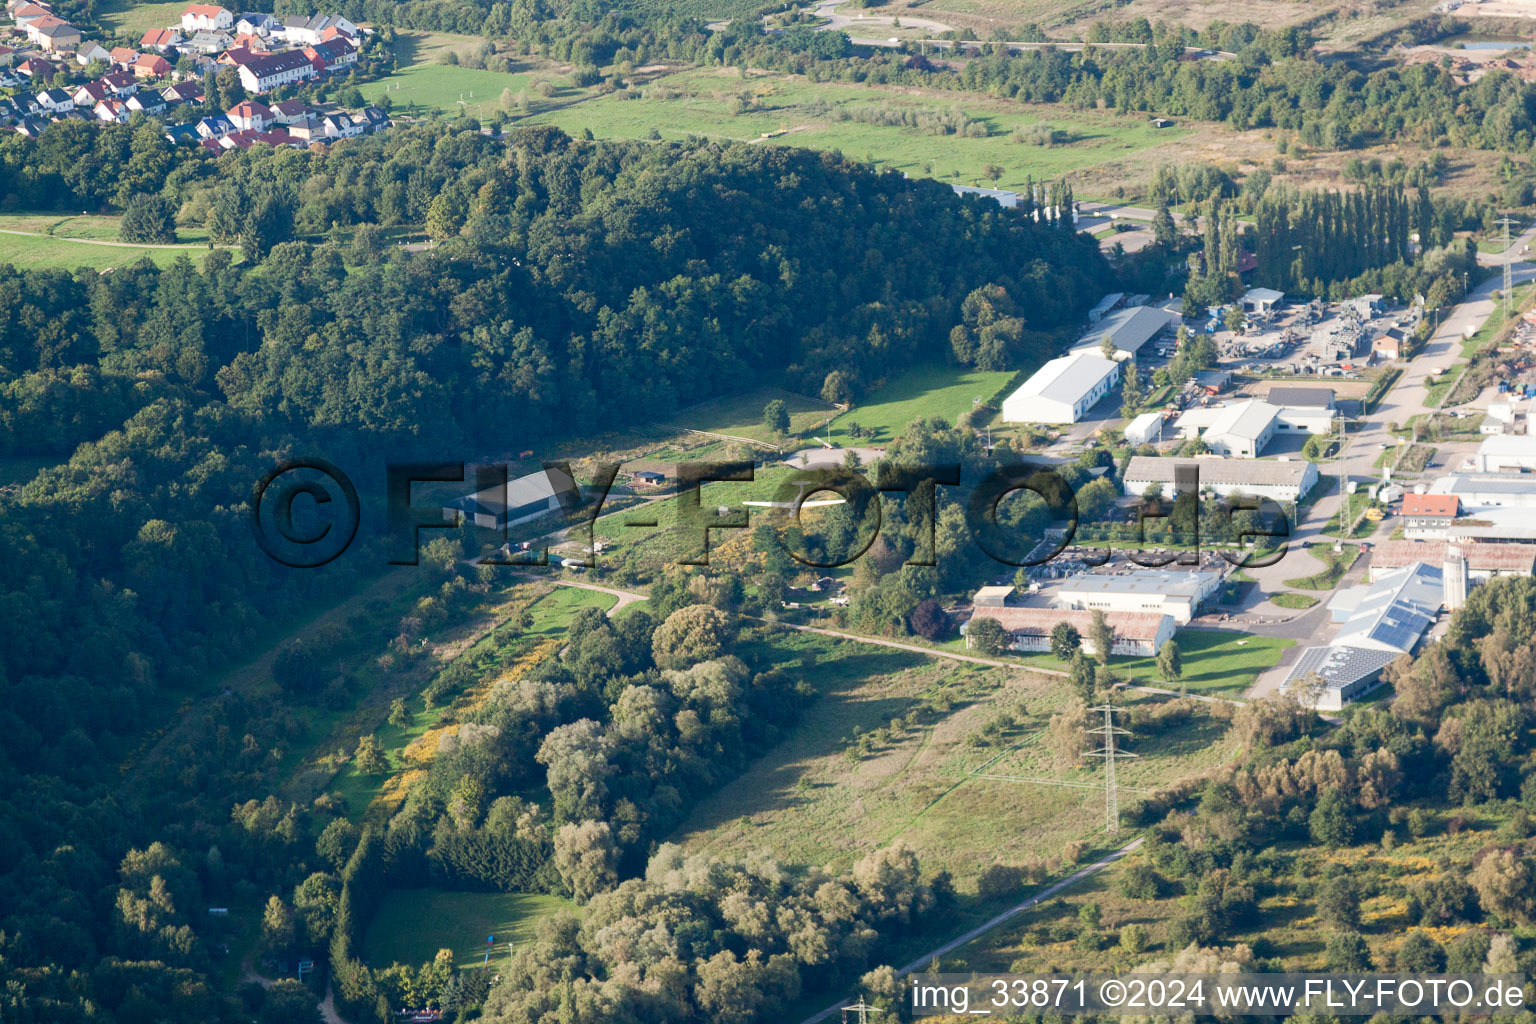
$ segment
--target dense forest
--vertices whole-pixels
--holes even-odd
[[[146,263],[108,273],[0,270],[0,356],[4,451],[67,459],[0,497],[0,730],[7,738],[0,756],[0,950],[8,1020],[138,1019],[146,999],[161,1020],[215,1020],[237,1012],[206,981],[220,940],[200,908],[238,893],[280,895],[268,929],[275,949],[350,935],[373,871],[422,872],[464,884],[575,888],[572,871],[595,860],[568,850],[560,873],[562,824],[591,846],[607,830],[597,878],[632,877],[685,798],[739,767],[777,713],[793,713],[795,678],[728,657],[709,666],[660,662],[634,637],[633,686],[593,676],[552,703],[489,709],[478,734],[526,743],[530,727],[551,738],[530,748],[464,743],[456,775],[433,778],[396,836],[346,837],[334,805],[290,806],[271,798],[275,753],[295,730],[290,708],[203,693],[207,681],[298,604],[351,588],[365,556],[307,574],[273,565],[253,547],[244,516],[251,485],[282,454],[320,454],[371,480],[388,457],[464,458],[650,419],[685,402],[767,379],[854,395],[916,359],[945,360],[963,299],[983,286],[1006,294],[1024,325],[1007,336],[1012,365],[1038,364],[1096,296],[1109,272],[1092,240],[1050,223],[817,153],[772,147],[584,143],[543,128],[494,139],[475,131],[424,125],[313,152],[249,152],[181,163],[135,132],[92,133],[122,147],[99,164],[46,141],[5,159],[12,172],[105,197],[125,165],[164,156],[167,190],[206,213],[217,237],[242,245],[159,269]],[[441,243],[425,252],[292,239],[299,227],[380,224],[427,220]],[[594,748],[652,788],[599,795],[562,770],[562,748]],[[184,697],[202,701],[198,741],[140,765],[143,737]],[[653,772],[634,771],[661,742],[729,751]],[[527,785],[550,790],[536,829],[494,796]],[[848,909],[837,930],[912,912],[873,905]],[[630,728],[667,708],[681,733]],[[741,970],[783,970],[771,943]],[[385,983],[368,979],[342,993],[355,1006]],[[278,666],[300,696],[304,675],[291,657]],[[453,804],[465,832],[435,838]],[[465,819],[464,778],[484,802]]]

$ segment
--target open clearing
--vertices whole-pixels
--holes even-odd
[[[442,63],[445,53],[454,52],[462,59],[485,41],[476,37],[439,33],[401,33],[396,42],[397,70],[385,78],[359,86],[365,100],[374,102],[387,93],[395,113],[425,112],[432,110],[456,112],[461,108],[478,117],[489,117],[497,109],[503,90],[510,89],[514,94],[531,88],[537,77],[524,68],[508,73]]]
[[[1012,371],[982,371],[948,367],[929,366],[915,368],[889,381],[865,400],[834,420],[832,430],[845,443],[886,443],[899,436],[912,421],[920,417],[943,418],[953,425],[972,409],[975,398],[987,403],[1007,386],[1015,375]],[[856,423],[869,433],[862,439],[854,440],[848,432],[850,425]]]
[[[801,635],[773,638],[772,656],[796,660],[807,647],[823,652],[804,673],[824,694],[794,733],[740,777],[701,803],[675,837],[690,849],[735,854],[762,848],[787,861],[843,869],[868,852],[902,840],[916,851],[927,870],[951,870],[961,893],[975,895],[978,872],[992,863],[1058,860],[1068,843],[1081,842],[1090,850],[1106,847],[1099,776],[1092,764],[1058,764],[1040,743],[1040,733],[1069,697],[1059,679],[935,660],[897,651],[874,651],[851,642]],[[1203,704],[1182,724],[1127,745],[1142,756],[1121,768],[1122,786],[1146,789],[1164,786],[1219,764],[1236,751],[1226,736],[1226,725]],[[919,723],[890,731],[862,758],[849,755],[858,738],[915,711]],[[1147,709],[1165,698],[1131,692],[1118,699],[1131,708]]]
[[[771,388],[760,388],[737,396],[716,399],[681,410],[670,418],[669,425],[705,432],[748,438],[764,442],[773,442],[774,438],[763,422],[763,410],[768,403],[776,399],[784,402],[790,417],[790,434],[802,435],[827,422],[838,411],[831,404]]]
[[[99,271],[132,265],[146,258],[163,267],[171,265],[183,254],[198,262],[211,251],[204,246],[191,245],[175,248],[146,248],[87,244],[62,237],[0,233],[0,264],[11,264],[19,270],[44,269],[72,270],[83,267]]]
[[[175,25],[179,25],[181,15],[187,5],[179,0],[157,3],[134,3],[129,0],[105,0],[98,8],[98,18],[103,28],[109,31],[131,35],[137,40],[148,30]]]
[[[658,77],[642,87],[643,99],[588,93],[591,98],[535,113],[531,121],[554,124],[575,135],[588,128],[598,137],[647,138],[654,132],[667,139],[703,136],[840,151],[852,159],[866,160],[913,175],[962,184],[989,184],[984,169],[991,164],[1003,169],[997,187],[1023,187],[1029,178],[1052,178],[1083,167],[1132,156],[1151,147],[1169,145],[1188,133],[1184,127],[1158,130],[1144,116],[1069,110],[966,94],[833,83],[812,83],[801,77],[758,72],[746,80],[719,69],[694,69]],[[919,129],[851,120],[862,109],[886,106],[939,113],[956,110],[987,125],[987,137],[930,134]],[[1014,129],[1046,124],[1067,131],[1068,142],[1049,148],[1010,141]],[[751,97],[751,107],[741,108],[742,96]]]
[[[417,965],[431,960],[439,949],[452,949],[457,967],[479,967],[485,958],[488,936],[496,936],[495,957],[507,956],[507,942],[522,943],[533,939],[538,919],[565,910],[577,910],[569,901],[551,895],[514,893],[460,892],[428,888],[391,891],[384,897],[364,936],[363,949],[368,961],[381,965],[395,962]]]

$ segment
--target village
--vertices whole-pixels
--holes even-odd
[[[146,31],[135,47],[85,39],[80,29],[52,13],[48,2],[8,0],[6,12],[14,27],[0,45],[0,125],[34,139],[51,124],[64,120],[125,125],[138,115],[163,121],[171,143],[200,146],[215,153],[258,145],[296,147],[324,144],[382,130],[392,124],[387,112],[379,106],[310,103],[291,94],[305,86],[351,75],[370,34],[343,16],[328,13],[282,18],[263,13],[236,14],[218,5],[189,4],[176,25]],[[229,98],[232,91],[241,97],[221,110],[217,96]]]

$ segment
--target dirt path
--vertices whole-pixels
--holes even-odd
[[[0,229],[0,234],[27,237],[43,238],[52,240],[79,244],[136,249],[162,249],[207,252],[207,245],[185,244],[168,244],[140,243],[95,239],[76,238],[38,232],[32,232],[9,229]],[[215,248],[236,248],[236,246],[220,245]]]

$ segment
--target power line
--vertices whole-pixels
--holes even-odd
[[[1116,763],[1118,759],[1137,757],[1134,753],[1115,748],[1116,735],[1130,735],[1129,731],[1114,725],[1113,714],[1117,712],[1124,713],[1127,709],[1107,703],[1089,710],[1104,713],[1104,725],[1086,731],[1091,734],[1104,736],[1104,746],[1098,750],[1090,751],[1089,755],[1105,757],[1105,803],[1106,829],[1111,835],[1119,832],[1118,789]]]

